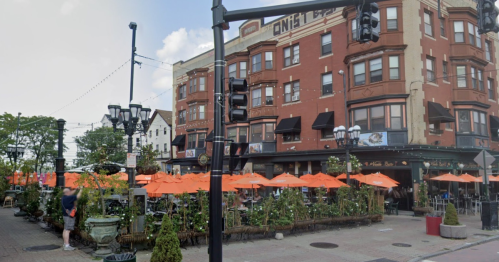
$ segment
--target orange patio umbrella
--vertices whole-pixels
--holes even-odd
[[[153,175],[139,175],[135,177],[135,180],[138,181],[153,181]]]
[[[50,187],[55,187],[56,185],[56,179],[57,181],[56,174],[54,173],[47,173],[46,175],[46,179],[45,183],[42,184],[44,185],[48,185]]]
[[[378,174],[372,174],[361,177],[358,177],[355,179],[362,183],[375,186],[389,188],[393,187],[397,187],[398,185],[394,183],[390,180],[385,177]]]
[[[317,176],[316,180],[310,182],[307,186],[310,187],[315,187],[334,188],[338,188],[342,186],[347,186],[348,188],[348,185],[342,182],[336,178],[321,173],[316,175]]]
[[[186,182],[179,181],[179,182],[166,183],[164,182],[160,183],[158,187],[151,193],[153,193],[158,197],[162,195],[163,194],[174,194],[191,193],[195,193],[196,191],[191,188]]]
[[[303,175],[299,177],[301,179],[306,181],[310,181],[314,180],[315,176],[315,175],[309,174],[305,174],[307,175]],[[320,174],[321,174],[323,173],[319,173],[316,175]]]
[[[183,175],[179,178],[182,180],[196,180],[198,179],[198,175],[197,175],[193,173],[189,173],[184,175]]]
[[[277,176],[272,179],[268,183],[264,184],[265,186],[282,187],[297,187],[308,186],[306,185],[310,183],[309,182],[298,178],[293,175],[292,175],[284,173],[282,174]]]
[[[229,183],[231,185],[236,188],[259,188],[257,184],[266,184],[270,182],[271,181],[255,173],[257,175],[252,175],[245,177]]]
[[[499,177],[495,177],[491,175],[488,176],[488,181],[491,182],[499,182]],[[483,182],[483,176],[482,176],[478,178],[478,182]]]
[[[257,173],[247,173],[241,176],[244,178],[247,177],[252,177],[256,176],[263,177],[265,177]],[[235,176],[237,176],[236,174]]]
[[[136,184],[148,184],[151,182],[143,180],[141,181],[136,182]]]
[[[442,175],[435,177],[429,179],[432,180],[440,181],[457,182],[463,182],[465,183],[470,182],[462,177],[459,177],[454,175],[450,173]]]
[[[473,176],[466,173],[459,176],[460,177],[464,179],[469,181],[467,182],[480,182],[482,181],[478,178]]]
[[[393,179],[388,176],[378,172],[376,173],[374,173],[382,177],[384,177],[396,184],[400,184],[399,182]],[[361,175],[360,173],[359,175]]]

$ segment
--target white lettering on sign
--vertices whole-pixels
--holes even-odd
[[[304,12],[292,14],[278,21],[273,24],[273,35],[276,36],[296,28],[329,15],[336,11],[336,8],[318,10],[311,12]]]

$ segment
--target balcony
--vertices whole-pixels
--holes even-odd
[[[206,91],[199,91],[197,92],[191,93],[187,95],[187,103],[200,102],[207,102],[208,100],[208,92]]]
[[[253,85],[265,82],[277,82],[276,77],[276,71],[274,70],[266,70],[264,69],[255,73],[252,72],[249,76],[249,80],[248,83],[252,83],[249,85]]]
[[[260,106],[262,107],[252,108],[251,109],[250,108],[248,117],[250,118],[254,118],[264,116],[276,116],[277,114],[277,106]]]
[[[367,99],[373,97],[392,95],[405,94],[405,81],[381,81],[383,82],[378,82],[371,84],[364,85],[351,88],[349,92],[349,100],[354,100]]]

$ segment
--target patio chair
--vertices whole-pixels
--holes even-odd
[[[398,206],[399,202],[395,202],[395,203],[392,202],[387,205],[387,210],[389,214],[392,214],[394,210],[395,212],[395,214],[398,215]]]
[[[3,208],[7,208],[8,207],[13,208],[14,202],[14,198],[10,196],[6,196],[4,200]]]

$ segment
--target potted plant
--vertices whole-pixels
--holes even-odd
[[[41,189],[38,182],[33,182],[35,183],[31,183],[27,184],[26,188],[23,194],[24,199],[27,204],[26,206],[26,210],[32,222],[36,221],[36,218],[42,216],[44,212],[43,211],[39,209],[40,205],[40,189]]]
[[[148,175],[154,174],[160,170],[160,168],[156,161],[156,157],[160,154],[157,150],[153,150],[152,144],[148,144],[150,145],[146,145],[141,148],[141,152],[140,159],[138,160],[136,169],[139,174],[143,174]]]
[[[433,207],[429,207],[428,190],[428,185],[426,181],[423,181],[423,183],[421,183],[417,193],[417,197],[416,206],[413,206],[412,208],[414,212],[415,216],[419,216],[434,212],[433,211]]]
[[[178,262],[182,261],[182,254],[180,248],[180,242],[175,232],[174,227],[170,219],[167,214],[165,214],[162,221],[161,229],[156,239],[156,243],[152,253],[150,261],[153,262]]]
[[[113,163],[108,160],[107,146],[108,145],[104,144],[100,147],[96,150],[97,151],[91,153],[90,156],[90,161],[98,163],[93,166],[93,171],[99,174],[106,173],[104,174],[112,175],[117,173],[120,172],[121,168],[119,165]]]
[[[458,220],[457,211],[455,207],[452,203],[449,203],[446,208],[445,217],[443,222],[440,226],[440,236],[447,238],[459,239],[463,239],[467,238],[466,225],[461,225]]]
[[[95,256],[102,257],[107,256],[113,252],[108,248],[109,243],[118,236],[118,229],[121,219],[119,216],[111,216],[107,215],[106,210],[105,198],[109,197],[112,193],[116,193],[120,194],[128,188],[127,182],[114,175],[109,176],[104,172],[100,174],[85,173],[81,175],[76,184],[81,186],[84,185],[82,196],[88,197],[87,204],[83,218],[84,224],[92,239],[97,242],[97,246],[98,248],[94,254]]]

